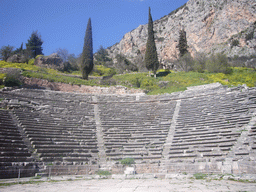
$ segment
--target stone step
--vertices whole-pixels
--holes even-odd
[[[169,156],[169,159],[174,158],[193,158],[197,157],[197,154],[173,154]]]
[[[88,157],[88,158],[92,157],[92,154],[88,153],[42,153],[41,152],[40,157]]]
[[[2,147],[4,146],[0,147],[0,151],[3,152],[28,152],[28,150],[29,149],[25,148],[11,147],[7,145],[8,146]]]
[[[12,136],[8,135],[0,135],[0,143],[7,142],[23,143],[21,135]]]
[[[236,157],[237,156],[240,156],[249,155],[249,152],[247,151],[243,151],[239,152],[235,152]]]
[[[50,145],[35,145],[37,150],[38,149],[40,148],[41,150],[46,149],[44,150],[51,149],[59,149],[63,150],[63,148],[66,149],[64,148],[71,149],[77,149],[81,148],[86,149],[97,149],[97,145],[96,144],[86,145],[65,145],[67,144],[63,145],[56,145],[52,144]]]
[[[22,151],[24,152],[20,151],[4,151],[6,152],[2,151],[1,150],[0,155],[3,157],[29,157],[32,155],[27,151]]]
[[[184,146],[189,145],[187,146],[198,145],[211,144],[220,143],[235,142],[236,142],[236,139],[221,139],[217,140],[205,141],[189,142],[177,143],[171,145],[172,147],[175,146]]]
[[[89,162],[90,161],[89,157],[63,157],[63,161],[72,162]]]
[[[13,147],[18,148],[27,148],[27,146],[23,143],[15,143],[17,142],[13,143],[7,142],[2,142],[1,144],[0,142],[0,147],[10,147],[15,148]]]
[[[3,156],[5,157],[0,156],[0,162],[31,162],[32,158],[30,157],[25,156],[15,157],[11,156],[13,157],[7,156],[9,157]]]

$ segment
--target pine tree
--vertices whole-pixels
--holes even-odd
[[[154,36],[153,26],[153,22],[151,14],[151,10],[149,6],[149,12],[148,29],[148,37],[146,46],[145,61],[146,68],[153,71],[156,78],[156,72],[159,66],[159,63],[156,48]]]
[[[180,57],[183,57],[187,52],[188,54],[188,48],[186,34],[186,30],[185,32],[184,27],[181,31],[180,29],[179,36],[179,42],[178,46],[180,54]]]
[[[89,18],[85,35],[84,41],[84,45],[82,54],[81,58],[81,62],[82,78],[88,80],[88,76],[91,71],[92,71],[93,67],[93,46],[92,35],[91,18]]]
[[[39,32],[37,31],[33,31],[31,35],[29,41],[28,39],[28,43],[26,43],[26,48],[31,51],[31,55],[30,56],[31,58],[35,58],[38,55],[43,55],[42,50],[43,50],[42,46],[43,42],[41,38],[41,35],[37,33]]]

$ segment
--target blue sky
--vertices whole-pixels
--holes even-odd
[[[95,53],[101,45],[105,48],[113,45],[121,40],[126,33],[136,28],[140,25],[148,23],[148,8],[150,5],[153,20],[159,19],[187,2],[187,0],[0,0],[0,46],[11,45],[18,49],[23,41],[24,47],[32,32],[38,30],[44,42],[42,46],[44,55],[49,55],[54,52],[59,48],[66,49],[71,53],[77,55],[82,52],[84,37],[88,19],[90,16],[92,21],[93,43],[93,48]]]

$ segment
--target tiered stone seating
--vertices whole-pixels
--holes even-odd
[[[245,159],[249,161],[254,161],[256,157],[256,119],[255,114],[256,114],[255,110],[256,106],[256,90],[252,89],[253,90],[249,90],[246,94],[248,95],[241,94],[236,97],[240,99],[243,104],[248,104],[249,106],[249,111],[248,109],[247,113],[254,113],[254,117],[252,117],[250,125],[247,126],[240,130],[239,131],[241,132],[242,136],[240,145],[234,150],[235,158],[237,159],[241,159],[241,158]],[[247,98],[246,100],[244,99]]]
[[[96,135],[96,124],[95,126],[93,106],[87,102],[91,97],[85,98],[83,96],[76,94],[67,94],[59,92],[55,92],[38,90],[20,90],[15,92],[14,96],[20,101],[22,100],[22,96],[28,92],[28,97],[32,98],[34,103],[40,103],[40,106],[32,107],[24,107],[14,108],[13,110],[31,143],[42,161],[46,164],[77,164],[81,165],[86,164],[97,164],[97,152],[98,154]]]
[[[22,175],[20,176],[28,176],[36,172],[33,162],[33,159],[30,152],[29,151],[23,140],[21,135],[16,125],[13,121],[8,111],[6,110],[0,110],[0,165],[0,178],[5,178],[18,177],[18,170],[22,168],[23,170],[20,174]]]
[[[170,127],[170,123],[175,106],[175,102],[161,103],[157,103],[137,102],[133,99],[129,98],[125,101],[121,96],[120,100],[117,96],[113,101],[115,102],[109,102],[108,98],[101,97],[99,103],[100,101],[99,110],[100,108],[101,125],[103,128],[103,133],[104,143],[106,151],[106,155],[109,160],[117,160],[127,158],[133,158],[139,160],[153,160],[162,158],[162,152],[164,143]]]
[[[156,96],[142,95],[128,95],[124,96],[110,95],[99,95],[95,96],[84,94],[66,93],[43,90],[29,90],[23,89],[5,92],[0,92],[0,97],[5,99],[8,111],[2,111],[3,114],[13,113],[19,124],[18,128],[8,128],[15,127],[15,123],[7,127],[12,121],[10,116],[2,115],[1,124],[4,128],[0,130],[1,135],[0,142],[3,155],[0,159],[5,159],[1,165],[14,165],[15,160],[11,159],[14,154],[12,150],[15,146],[15,158],[25,158],[16,161],[27,162],[31,157],[29,150],[44,165],[62,166],[71,165],[79,166],[96,164],[95,171],[99,167],[108,168],[113,165],[115,161],[129,157],[136,159],[136,167],[143,173],[144,169],[161,171],[165,169],[174,170],[191,171],[189,167],[193,164],[193,172],[208,171],[230,172],[231,168],[239,172],[241,168],[241,162],[254,162],[256,157],[256,88],[227,88],[215,84],[208,87],[191,88],[184,92]],[[26,143],[30,143],[30,148],[22,141],[27,138]],[[15,139],[20,132],[22,132],[19,139]]]
[[[251,118],[246,112],[249,110],[248,105],[242,105],[240,98],[233,93],[225,94],[227,93],[221,93],[219,94],[197,98],[185,99],[181,100],[181,107],[179,113],[178,121],[176,126],[172,144],[169,150],[169,157],[172,163],[175,159],[187,161],[205,161],[210,158],[217,161],[224,161],[224,159],[237,141],[241,134],[239,131],[242,127],[248,124]]]

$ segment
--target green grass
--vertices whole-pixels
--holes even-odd
[[[45,79],[51,82],[59,82],[68,84],[79,85],[86,85],[95,86],[99,86],[98,80],[92,79],[94,80],[89,80],[87,81],[80,78],[72,77],[67,76],[63,74],[57,74],[45,73],[37,72],[27,71],[23,71],[23,76],[28,77],[38,78],[41,79]]]
[[[193,175],[195,179],[199,179],[197,180],[201,179],[205,179],[207,176],[207,174],[199,173],[197,173]]]
[[[168,76],[154,78],[148,76],[148,73],[142,73],[119,75],[115,75],[113,78],[120,84],[128,87],[139,88],[147,90],[150,95],[169,93],[186,90],[187,87],[206,84],[219,82],[223,85],[226,85],[230,87],[245,84],[249,87],[254,87],[256,84],[256,73],[253,69],[241,68],[233,68],[233,72],[230,74],[217,73],[213,73],[183,72],[176,72],[178,73],[173,72],[167,75]],[[166,85],[161,87],[159,84],[160,81],[166,81],[169,83]]]
[[[17,68],[25,70],[32,70],[36,71],[40,69],[40,67],[33,65],[31,65],[23,63],[11,63],[3,61],[0,61],[0,68]]]
[[[134,159],[132,158],[127,158],[123,159],[120,161],[122,165],[130,165],[135,163]]]
[[[108,68],[102,65],[95,65],[93,70],[91,74],[93,76],[110,76],[116,74],[116,73],[115,69],[111,68]]]
[[[49,181],[41,180],[33,180],[36,179],[42,179],[40,178],[33,178],[29,181],[14,182],[10,183],[0,183],[0,187],[7,186],[17,185],[22,184],[20,185],[29,184],[38,184],[47,182],[49,183],[53,183],[67,181],[73,181],[72,179],[64,180],[47,180]]]
[[[19,184],[37,184],[45,182],[46,181],[36,181],[32,180],[32,181],[17,182],[9,183],[0,183],[0,186],[9,186]]]
[[[228,178],[228,180],[239,182],[244,183],[256,183],[256,181],[251,181],[247,179],[240,179]]]
[[[101,176],[107,176],[112,174],[108,171],[100,170],[96,173]]]

